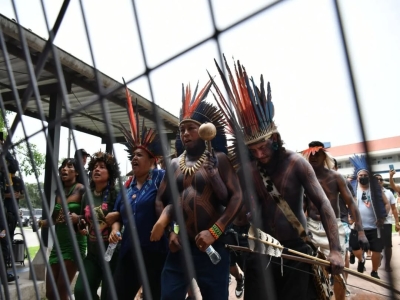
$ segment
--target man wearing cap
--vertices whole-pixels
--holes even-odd
[[[75,160],[79,161],[79,152],[82,158],[82,165],[84,168],[87,162],[87,158],[90,156],[86,150],[84,149],[79,149],[75,151],[75,155],[74,156]]]

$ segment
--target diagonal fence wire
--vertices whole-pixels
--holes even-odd
[[[70,1],[65,0],[52,30],[50,30],[44,9],[43,0],[41,4],[49,34],[49,38],[34,69],[30,60],[29,50],[22,29],[18,24],[21,45],[25,55],[30,79],[29,84],[21,100],[19,98],[9,62],[7,66],[8,74],[17,105],[17,115],[8,132],[8,138],[2,150],[11,149],[17,145],[12,143],[12,137],[18,125],[22,125],[25,136],[23,141],[27,142],[28,151],[32,165],[35,166],[33,155],[28,142],[30,137],[54,128],[64,121],[68,121],[72,129],[74,128],[73,117],[83,109],[100,102],[107,134],[112,143],[116,142],[111,125],[111,121],[108,114],[107,97],[119,91],[121,86],[104,89],[99,78],[94,58],[94,50],[91,43],[85,12],[81,0],[80,7],[86,35],[95,72],[95,76],[98,92],[78,108],[72,110],[69,103],[61,63],[58,58],[53,42],[67,10]],[[149,67],[146,58],[146,51],[143,44],[143,38],[135,0],[132,0],[132,7],[134,14],[144,62],[146,69],[142,74],[127,80],[128,84],[145,75],[148,80],[154,115],[158,132],[163,132],[164,125],[154,102],[153,84],[150,76],[152,72],[192,50],[211,40],[216,42],[218,49],[218,57],[220,65],[224,66],[221,55],[220,35],[239,26],[245,22],[264,12],[282,1],[277,1],[265,6],[248,16],[237,21],[223,30],[216,28],[215,15],[211,0],[208,1],[211,18],[213,23],[214,31],[212,35],[187,48],[153,67]],[[59,83],[60,95],[64,104],[66,112],[64,116],[55,120],[51,120],[46,127],[43,121],[45,120],[44,113],[40,103],[40,96],[38,91],[36,78],[39,77],[50,54],[54,55],[53,60],[56,66],[56,77]],[[346,38],[338,1],[334,1],[343,47],[346,54],[346,62],[352,86],[353,97],[357,108],[357,114],[367,155],[368,147],[364,130],[362,116],[360,110],[355,81],[353,74]],[[43,129],[28,136],[22,116],[33,93],[37,108],[40,113]],[[146,295],[151,295],[144,265],[141,261],[142,256],[133,216],[130,212],[128,219],[131,235]],[[188,277],[195,277],[195,272],[191,259],[187,240],[183,240],[183,248]],[[106,271],[106,279],[111,289],[112,298],[116,299],[111,272],[107,263],[103,262],[103,266]],[[243,143],[240,143],[240,136],[238,133],[239,144],[238,155],[242,165],[247,162],[246,150]],[[255,188],[248,177],[244,176],[246,189],[245,199],[249,200]],[[43,201],[43,208],[47,216],[51,216],[48,199],[39,188]],[[185,229],[182,212],[176,208],[177,220],[184,235]],[[79,253],[77,244],[74,238],[72,224],[67,220],[71,239],[76,253]],[[61,259],[61,251],[54,230],[50,230],[59,259]],[[1,47],[6,61],[8,60],[5,41],[0,30]],[[178,198],[177,186],[173,183],[170,187],[175,203]],[[57,175],[57,159],[52,157],[52,173]],[[35,273],[31,271],[35,288],[36,298],[39,297]],[[167,165],[167,176],[169,182],[174,182],[174,177]],[[93,199],[90,193],[88,198],[92,215],[95,216],[93,209]],[[82,260],[78,258],[78,268],[81,273],[86,273],[82,264]],[[100,241],[100,233],[97,222],[94,223],[97,240]],[[67,276],[65,267],[61,263],[61,267],[65,282],[67,283]],[[46,136],[49,152],[54,151],[50,139]],[[26,190],[25,191],[32,218],[33,217],[31,202]],[[86,294],[89,300],[91,297],[85,278],[84,282]],[[254,212],[255,224],[261,224],[260,216]],[[62,194],[62,208],[67,209],[65,194]],[[7,300],[10,297],[8,287],[4,287],[4,296]],[[62,185],[55,175],[57,188],[62,191]],[[46,258],[43,243],[39,237],[42,254]],[[6,217],[3,210],[0,206],[0,218]],[[6,274],[1,270],[0,275],[2,282],[5,278]],[[166,144],[167,140],[166,136],[161,134],[162,142]],[[56,287],[52,274],[50,278],[52,287]],[[46,268],[51,274],[51,268],[46,260]],[[77,143],[76,138],[73,132],[73,141],[77,149]],[[126,194],[123,192],[123,202],[127,204]],[[119,180],[120,190],[125,191],[120,179]],[[3,150],[1,164],[5,165],[4,154]],[[104,252],[104,245],[98,242],[100,249]],[[35,172],[36,181],[39,185],[39,175]],[[15,2],[13,2],[14,11],[18,19]],[[81,164],[79,172],[86,174]],[[0,97],[1,109],[6,110]],[[22,296],[17,285],[18,299]],[[389,275],[391,285],[393,285],[393,277]],[[18,204],[13,198],[14,205]],[[169,153],[164,153],[166,158]],[[50,217],[50,225],[53,225]],[[130,206],[126,205],[129,211]]]

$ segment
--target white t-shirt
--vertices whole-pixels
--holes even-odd
[[[396,200],[393,194],[390,190],[383,188],[383,192],[385,193],[386,197],[388,200],[390,204],[390,205],[395,204],[396,204]],[[387,224],[394,224],[395,222],[393,215],[393,213],[391,208],[390,206],[390,210],[386,218],[384,223]]]
[[[364,229],[367,230],[376,229],[376,219],[373,207],[370,190],[365,190],[366,197],[369,201],[369,205],[368,206],[364,203],[362,199],[362,193],[364,192],[359,189],[357,191],[357,202],[363,226]]]

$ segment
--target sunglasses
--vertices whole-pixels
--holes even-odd
[[[362,197],[360,198],[364,201],[367,200],[366,193],[364,192],[362,192]]]

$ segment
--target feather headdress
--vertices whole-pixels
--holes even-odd
[[[365,155],[359,155],[361,156],[355,155],[354,156],[349,158],[350,162],[352,163],[354,167],[353,174],[353,178],[357,178],[358,173],[363,170],[367,171],[369,173],[368,163]]]
[[[334,160],[330,153],[328,152],[326,148],[324,148],[323,143],[315,141],[316,142],[313,142],[309,143],[309,148],[305,150],[304,149],[301,153],[306,160],[309,161],[310,155],[314,155],[321,149],[324,151],[325,155],[325,162],[324,164],[326,168],[331,169],[334,167]]]
[[[265,92],[264,80],[262,74],[260,78],[260,88],[258,88],[254,82],[253,77],[249,78],[243,65],[238,61],[234,65],[236,78],[236,82],[228,65],[223,55],[225,64],[229,77],[229,82],[216,61],[214,60],[223,83],[229,99],[225,99],[221,91],[210,76],[220,100],[216,102],[224,113],[229,123],[231,132],[236,127],[241,130],[246,145],[252,144],[270,138],[273,134],[278,132],[273,120],[274,116],[274,106],[272,100],[270,84],[267,84],[267,95]]]
[[[198,83],[192,96],[190,85],[186,85],[186,89],[182,84],[182,106],[180,112],[180,125],[185,122],[191,121],[199,125],[209,122],[213,123],[217,131],[215,138],[210,142],[215,151],[227,153],[227,141],[225,131],[226,121],[222,112],[215,106],[205,101],[212,84],[210,80],[201,90],[197,96]],[[176,140],[176,148],[178,157],[183,151],[183,145],[181,141],[179,133],[178,132]]]
[[[130,93],[124,81],[126,91],[127,107],[128,116],[130,131],[120,122],[121,126],[120,130],[123,134],[127,142],[126,145],[127,146],[128,158],[131,160],[133,156],[133,152],[138,148],[144,149],[146,151],[155,159],[163,155],[161,142],[157,133],[154,129],[147,129],[144,123],[144,117],[143,119],[141,129],[141,131],[139,127],[139,113],[134,111],[131,98]]]
[[[387,214],[383,200],[382,189],[379,184],[375,176],[369,176],[370,180],[369,187],[372,199],[373,206],[377,219],[386,218]],[[354,181],[353,179],[351,183],[355,192],[359,191],[358,190],[358,174],[363,170],[369,173],[367,158],[365,155],[355,155],[349,158],[354,167],[353,175]]]
[[[270,138],[273,134],[278,132],[275,124],[273,120],[274,116],[274,106],[272,102],[271,89],[268,81],[266,94],[263,76],[260,77],[260,88],[258,88],[254,82],[253,78],[249,78],[243,65],[238,61],[234,64],[236,81],[226,61],[225,55],[223,56],[229,79],[228,81],[218,63],[214,60],[229,99],[225,98],[210,74],[209,75],[219,99],[213,94],[216,101],[220,109],[223,113],[227,121],[227,132],[232,136],[231,140],[232,144],[228,147],[230,159],[234,165],[234,167],[238,167],[239,163],[237,157],[237,144],[236,135],[241,133],[244,143],[248,145],[262,141]]]

